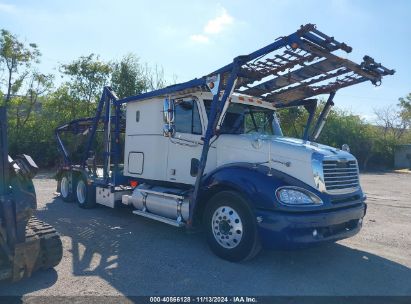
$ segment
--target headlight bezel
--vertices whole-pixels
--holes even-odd
[[[281,204],[285,206],[292,207],[313,207],[322,206],[324,203],[321,198],[312,192],[306,189],[300,187],[294,186],[284,186],[280,187],[275,190],[275,194],[277,201]],[[310,199],[311,203],[293,203],[285,202],[282,197],[280,193],[284,191],[289,191],[289,193],[298,192],[303,195],[304,195]]]

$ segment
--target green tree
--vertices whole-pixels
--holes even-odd
[[[136,95],[141,93],[158,89],[165,87],[167,83],[165,80],[163,68],[156,65],[152,67],[147,64],[140,64],[138,57],[133,54],[128,54],[119,61],[113,63],[113,69],[111,81],[113,90],[115,91],[119,98]]]
[[[57,122],[57,124],[62,124],[80,117],[83,116],[86,111],[86,105],[84,102],[80,101],[73,96],[70,91],[69,83],[64,83],[55,90],[49,94],[43,103],[43,112],[47,113],[47,117],[52,120]]]
[[[360,116],[354,114],[337,108],[332,111],[329,116],[326,124],[318,140],[320,142],[333,147],[340,148],[343,144],[347,144],[350,146],[351,152],[357,158],[360,168],[367,169],[370,161],[374,156],[376,148],[376,138],[375,134],[376,128],[363,120]]]
[[[307,121],[308,117],[308,112],[302,107],[293,107],[291,108],[283,109],[278,112],[281,123],[281,126],[283,130],[283,133],[287,136],[301,138],[303,134],[303,131]]]
[[[411,126],[411,93],[410,93],[405,97],[399,98],[399,102],[398,106],[400,107],[400,116],[402,120],[404,125],[409,129]]]
[[[91,54],[87,56],[82,56],[68,64],[61,64],[60,71],[70,79],[67,85],[70,89],[70,94],[75,98],[80,101],[86,102],[87,105],[85,114],[88,116],[92,114],[93,110],[93,106],[101,93],[104,85],[106,85],[112,69],[110,64],[100,60],[98,55]]]
[[[12,120],[12,124],[15,128],[16,134],[15,140],[19,140],[24,132],[25,132],[25,128],[32,115],[34,109],[37,106],[41,107],[40,98],[48,93],[52,90],[54,77],[53,75],[47,75],[34,72],[30,77],[27,82],[27,89],[25,95],[19,96],[12,99],[10,103],[13,105],[10,110],[15,116],[15,120]]]
[[[146,90],[144,91],[150,91],[159,89],[163,88],[168,85],[167,84],[167,83],[164,76],[164,71],[163,67],[156,65],[153,67],[151,67],[147,64],[145,64],[143,71],[144,78],[146,82]]]
[[[7,104],[10,102],[12,95],[17,94],[24,82],[27,76],[30,74],[29,69],[32,63],[38,63],[40,55],[41,55],[36,44],[32,43],[25,45],[23,42],[19,41],[17,37],[3,28],[0,32],[0,63],[4,66],[7,73],[5,83],[6,87],[4,103]]]
[[[140,94],[148,89],[147,81],[145,77],[143,69],[139,62],[138,58],[133,54],[129,54],[125,56],[118,62],[113,63],[113,70],[112,74],[111,83],[113,89],[116,93],[119,98],[123,98],[129,96]]]
[[[320,143],[334,147],[339,148],[344,144],[348,144],[351,148],[351,152],[357,157],[360,167],[364,169],[368,167],[370,161],[375,156],[378,145],[376,141],[376,128],[366,122],[357,115],[337,108],[334,108],[330,113],[320,136],[317,141]],[[308,118],[308,112],[302,107],[279,110],[279,114],[284,134],[287,136],[301,138]],[[309,135],[312,132],[326,101],[320,101],[315,114],[310,130]]]
[[[384,150],[387,156],[387,160],[390,166],[394,163],[394,154],[396,149],[398,145],[403,143],[404,137],[408,128],[408,122],[403,119],[403,114],[400,108],[398,108],[393,105],[390,105],[374,110],[377,117],[377,122],[379,137],[379,142],[382,150]]]

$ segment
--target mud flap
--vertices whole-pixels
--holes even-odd
[[[86,183],[87,191],[87,202],[90,202],[90,204],[95,205],[96,203],[96,188],[95,184],[90,184]],[[86,180],[87,182],[87,179]]]

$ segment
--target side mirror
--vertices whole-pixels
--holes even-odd
[[[168,124],[170,124],[174,123],[174,113],[175,111],[174,100],[166,98],[164,101],[163,109],[164,117],[164,122]]]
[[[163,128],[163,135],[166,137],[173,137],[175,132],[174,122],[174,118],[175,108],[174,101],[175,100],[166,98],[164,101],[163,110],[164,115],[163,118],[165,123],[166,123]]]

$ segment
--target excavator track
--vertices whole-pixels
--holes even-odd
[[[28,222],[26,228],[26,243],[29,243],[38,239],[40,239],[40,251],[35,264],[33,271],[39,270],[43,270],[47,269],[52,268],[58,265],[62,258],[63,251],[62,247],[62,243],[60,237],[54,228],[50,225],[40,220],[33,216]]]
[[[31,217],[27,223],[25,231],[25,242],[16,244],[16,248],[9,258],[0,251],[0,281],[5,280],[10,280],[15,282],[31,276],[36,271],[49,269],[58,265],[62,258],[63,251],[60,237],[54,228],[50,225],[40,220],[35,217]]]

